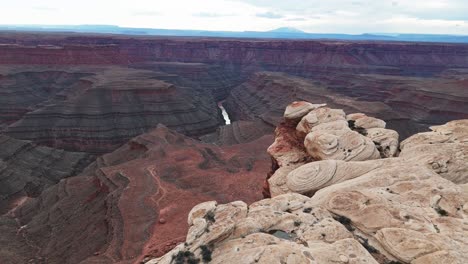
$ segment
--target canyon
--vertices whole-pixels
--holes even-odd
[[[358,113],[385,121],[387,130],[396,131],[397,139],[377,137],[381,131],[368,130],[371,142],[378,141],[381,156],[400,152],[398,141],[415,138],[416,134],[457,119],[468,119],[468,44],[314,40],[279,40],[133,36],[60,33],[23,33],[0,31],[0,195],[1,263],[136,263],[163,256],[175,247],[179,250],[192,226],[185,221],[193,207],[200,203],[214,200],[223,205],[240,200],[250,205],[265,197],[278,196],[284,186],[271,187],[272,176],[279,171],[285,173],[297,168],[299,163],[284,168],[267,149],[278,138],[277,129],[291,130],[284,122],[284,111],[292,101],[306,101],[350,113]],[[342,129],[350,120],[340,118],[330,126]],[[280,199],[305,200],[301,195]],[[303,130],[310,126],[312,119],[302,124]],[[303,155],[303,163],[311,159]],[[350,121],[360,124],[357,118]]]

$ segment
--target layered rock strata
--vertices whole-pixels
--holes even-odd
[[[463,44],[435,43],[377,42],[318,41],[298,40],[272,40],[197,38],[178,38],[135,36],[68,34],[17,33],[5,32],[0,35],[0,64],[7,64],[123,64],[143,62],[153,59],[158,61],[215,63],[250,68],[293,72],[299,74],[314,74],[341,69],[347,72],[357,73],[368,72],[404,73],[421,72],[433,73],[448,68],[467,68],[468,46]]]
[[[197,205],[191,211],[188,217],[190,228],[185,242],[161,258],[151,260],[146,263],[182,263],[186,262],[215,263],[237,263],[241,260],[247,263],[432,263],[464,263],[468,257],[468,166],[468,120],[459,120],[431,128],[432,132],[417,134],[401,143],[401,153],[395,152],[391,157],[374,143],[374,149],[381,155],[348,159],[344,156],[332,156],[318,157],[312,154],[325,148],[327,144],[315,146],[311,151],[304,142],[304,131],[295,129],[304,119],[311,125],[309,112],[330,112],[327,107],[311,108],[307,102],[300,102],[289,106],[286,112],[287,119],[277,128],[275,141],[268,150],[275,161],[277,170],[269,181],[272,198],[259,201],[249,205],[240,201],[224,204],[208,202]],[[338,119],[347,118],[350,126],[341,130],[356,132],[364,138],[369,138],[368,129],[385,129],[383,121],[358,114],[345,116],[341,112]],[[308,133],[330,133],[328,129],[311,130],[323,124],[314,124]],[[335,133],[338,137],[336,143],[346,139],[345,134]],[[317,118],[326,124],[335,122],[330,114],[330,120]],[[351,139],[346,144],[363,144],[360,140]],[[272,181],[275,177],[283,179],[280,186],[273,186],[279,181]],[[394,132],[385,134],[394,139]],[[301,114],[291,116],[292,112]]]
[[[335,72],[329,72],[324,78],[322,75],[310,77],[306,79],[282,73],[266,72],[256,72],[248,80],[232,90],[226,102],[225,106],[232,120],[247,120],[260,119],[275,126],[281,121],[284,108],[292,101],[326,102],[330,107],[344,110],[349,113],[361,112],[385,120],[388,127],[399,132],[402,139],[421,131],[427,130],[427,126],[445,123],[452,119],[463,119],[468,118],[468,109],[465,104],[468,100],[467,86],[462,80],[466,78],[466,73],[446,75],[442,78],[420,78],[401,76],[342,74]],[[372,93],[373,97],[365,96]]]
[[[8,96],[1,99],[6,102],[5,107],[18,114],[4,119],[6,126],[4,133],[15,138],[29,140],[52,147],[96,153],[112,151],[133,137],[149,131],[161,123],[181,133],[195,137],[216,131],[219,125],[223,124],[221,114],[212,95],[208,92],[194,88],[178,86],[160,79],[167,74],[150,71],[116,67],[68,67],[59,72],[35,72],[27,74],[30,78],[19,78],[25,75],[24,70],[14,68],[8,69],[11,73],[5,82],[0,80],[0,91],[4,91]],[[46,80],[33,86],[27,86],[28,82],[34,82],[38,77]],[[21,100],[17,99],[29,90],[33,91]],[[10,82],[8,78],[17,78]],[[18,83],[24,79],[24,83]]]
[[[93,161],[94,157],[86,153],[72,152],[40,146],[28,141],[19,140],[2,135],[0,135],[0,216],[13,209],[30,197],[37,197],[47,188],[58,183],[62,179],[78,174]]]

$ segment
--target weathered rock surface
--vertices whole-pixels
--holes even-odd
[[[7,237],[0,239],[0,263],[26,263],[32,261],[50,263],[133,263],[141,261],[145,255],[160,256],[184,240],[188,227],[185,218],[193,206],[201,202],[216,200],[224,203],[242,199],[248,202],[253,202],[260,199],[264,174],[270,167],[270,161],[264,150],[272,140],[269,135],[249,143],[232,146],[219,147],[212,144],[205,144],[172,131],[160,125],[158,128],[135,138],[113,152],[100,157],[83,171],[79,176],[68,178],[49,188],[36,198],[29,199],[9,214],[0,217],[0,221],[5,224],[0,228]]]
[[[304,135],[294,129],[300,120],[296,117],[294,121],[287,119],[277,128],[275,141],[268,149],[277,170],[269,180],[272,198],[259,201],[249,205],[239,201],[226,204],[207,202],[194,207],[187,218],[190,227],[185,244],[181,244],[161,258],[151,260],[146,263],[179,263],[194,261],[217,263],[236,263],[240,260],[250,263],[458,263],[465,263],[468,256],[468,161],[467,120],[457,120],[441,126],[433,127],[431,132],[414,135],[403,142],[401,153],[395,153],[396,157],[349,161],[341,156],[316,162],[300,145]],[[352,129],[362,132],[378,128],[378,135],[385,124],[379,120],[360,115],[348,115]],[[272,185],[282,181],[281,187]],[[396,140],[392,132],[389,138]],[[355,132],[348,128],[342,130]]]
[[[287,186],[288,174],[296,175],[292,171],[303,170],[299,167],[311,161],[329,160],[356,161],[374,160],[383,157],[391,157],[395,155],[398,149],[398,132],[384,128],[385,122],[376,118],[369,117],[362,113],[346,115],[342,109],[332,109],[319,104],[318,108],[311,108],[308,113],[302,113],[302,118],[290,119],[287,110],[284,114],[285,121],[278,126],[275,132],[275,141],[267,150],[272,157],[274,166],[265,189],[266,196],[271,195],[275,196],[292,190]],[[347,169],[337,170],[335,163],[323,163],[326,172],[320,172],[320,166],[312,167],[305,170],[317,176],[313,178],[328,184],[337,183],[331,178],[346,179],[346,175],[335,175],[340,171],[345,174]],[[319,184],[314,188],[305,192],[312,192],[324,187]],[[293,102],[289,107],[296,106],[299,102]],[[299,191],[294,187],[295,193]],[[301,104],[307,105],[307,101]],[[300,180],[296,176],[295,180]]]
[[[93,161],[94,157],[86,153],[72,152],[40,146],[28,141],[17,140],[0,134],[0,215],[3,215],[25,201],[29,197],[37,197],[47,188],[57,183],[63,179],[78,174],[89,164]]]

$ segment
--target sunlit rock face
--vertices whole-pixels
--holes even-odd
[[[416,134],[398,145],[398,133],[385,129],[385,122],[362,114],[340,115],[339,120],[346,117],[349,126],[330,131],[324,124],[336,122],[331,114],[328,119],[311,118],[313,111],[331,112],[322,106],[315,109],[311,108],[291,115],[290,107],[286,112],[284,121],[276,128],[275,142],[267,149],[274,162],[274,173],[268,180],[268,191],[272,198],[261,200],[249,205],[240,201],[224,204],[208,202],[197,205],[191,211],[188,217],[190,227],[185,243],[181,244],[161,258],[150,260],[146,263],[180,263],[194,261],[216,263],[238,263],[239,259],[259,263],[464,263],[468,257],[468,120],[456,120],[440,126],[431,127],[432,132]],[[377,155],[355,155],[354,151],[367,153],[365,148],[350,148],[350,154],[340,154],[348,144],[362,146],[368,139]],[[333,135],[332,140],[308,136],[318,132]],[[357,133],[359,137],[347,137],[348,132]],[[291,106],[310,104],[295,102]],[[307,125],[297,125],[305,120]],[[314,126],[323,128],[314,131]],[[322,152],[329,155],[316,155]]]

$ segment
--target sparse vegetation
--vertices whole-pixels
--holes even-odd
[[[195,257],[195,256],[191,251],[187,250],[183,251],[179,251],[176,255],[171,256],[175,264],[196,264],[200,263],[200,259]]]
[[[379,254],[380,252],[375,248],[368,243],[368,239],[358,236],[357,235],[358,240],[361,244],[369,253],[374,254]]]
[[[237,173],[240,171],[236,168],[232,167],[228,167],[226,170],[228,171],[226,172],[233,173]]]
[[[215,215],[213,211],[210,211],[206,213],[204,217],[205,220],[212,223],[216,222]]]
[[[355,228],[350,224],[352,223],[350,219],[344,216],[338,215],[339,216],[335,216],[334,219],[339,222],[345,226],[347,230],[351,231],[351,232],[355,230]]]
[[[253,159],[249,159],[247,162],[246,167],[247,171],[252,171],[254,166],[255,161]]]
[[[367,130],[361,127],[359,127],[355,126],[355,121],[353,120],[348,120],[348,125],[352,130],[357,132],[365,136],[367,136]]]
[[[210,247],[206,245],[201,245],[200,247],[202,256],[202,260],[205,262],[210,262],[212,259],[212,251]]]
[[[437,208],[434,208],[437,213],[441,216],[448,216],[448,212],[445,210],[439,207],[435,207]]]

